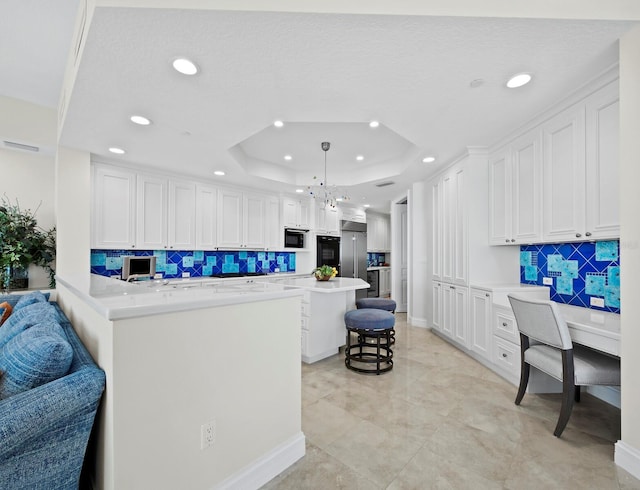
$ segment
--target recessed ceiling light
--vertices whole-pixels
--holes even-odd
[[[279,120],[275,120],[273,124],[276,128],[280,128],[284,126],[284,125],[283,121]]]
[[[485,81],[484,80],[484,79],[479,78],[471,81],[469,85],[470,85],[471,88],[477,88],[483,85]]]
[[[295,192],[298,193],[303,193],[304,191],[304,189],[296,189]]]
[[[423,158],[422,162],[423,161],[425,163],[431,163],[435,161],[436,160],[435,157],[431,156],[430,156]]]
[[[188,75],[195,75],[198,71],[198,67],[191,61],[185,58],[179,58],[173,61],[173,65],[174,69],[183,74]]]
[[[364,204],[365,209],[366,208],[369,208],[370,206],[370,204]]]
[[[369,126],[372,128],[377,128],[379,126],[379,122],[374,120],[369,123]]]
[[[364,160],[364,156],[362,155],[358,155],[357,157],[356,155],[356,160],[358,161],[362,161]]]
[[[340,197],[338,197],[337,199],[336,197],[336,202],[342,202],[344,199]]]
[[[292,160],[292,156],[290,155],[286,155],[285,154],[284,159],[288,161]]]
[[[131,115],[130,120],[134,123],[140,125],[150,125],[151,123],[150,119],[147,118],[143,116],[137,115]]]
[[[526,73],[521,73],[513,76],[508,80],[506,84],[508,88],[517,88],[522,86],[530,82],[532,78],[530,74]]]
[[[117,147],[110,147],[109,150],[112,153],[116,154],[121,155],[125,153],[125,150],[122,149]]]
[[[225,174],[225,172],[223,171],[214,171],[214,174],[218,176],[224,176]]]

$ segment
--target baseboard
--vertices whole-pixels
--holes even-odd
[[[429,328],[428,323],[426,318],[422,318],[410,317],[406,320],[408,320],[408,324],[409,324],[415,327],[425,328]]]
[[[618,441],[615,445],[615,450],[614,459],[615,463],[636,478],[640,480],[640,451],[627,444],[622,441]]]
[[[305,435],[300,431],[296,436],[275,448],[251,464],[214,487],[213,488],[217,490],[253,490],[261,487],[305,455]]]
[[[602,400],[620,409],[621,407],[621,393],[619,388],[615,387],[594,385],[586,387],[586,391],[593,396]]]

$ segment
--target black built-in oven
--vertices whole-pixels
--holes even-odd
[[[340,275],[340,237],[334,236],[317,235],[317,255],[316,266],[328,265],[334,267],[338,270],[338,275]]]

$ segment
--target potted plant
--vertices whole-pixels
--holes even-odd
[[[336,268],[328,265],[324,265],[315,268],[312,272],[316,279],[320,281],[327,281],[336,276],[337,272]]]
[[[0,203],[0,286],[4,289],[24,289],[28,287],[28,267],[32,264],[43,267],[49,274],[49,287],[55,287],[55,271],[52,266],[55,256],[55,227],[48,230],[40,228],[35,217],[36,212],[21,209],[18,200],[14,205],[4,197]]]

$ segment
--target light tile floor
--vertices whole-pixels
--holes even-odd
[[[379,376],[363,375],[345,369],[342,353],[311,365],[302,364],[302,423],[307,445],[306,456],[264,486],[263,490],[386,489],[640,489],[640,482],[613,463],[614,444],[620,437],[620,411],[586,393],[575,407],[561,439],[552,435],[560,408],[559,395],[525,395],[520,407],[513,404],[517,388],[427,330],[408,326],[405,314],[397,314],[393,371]]]

